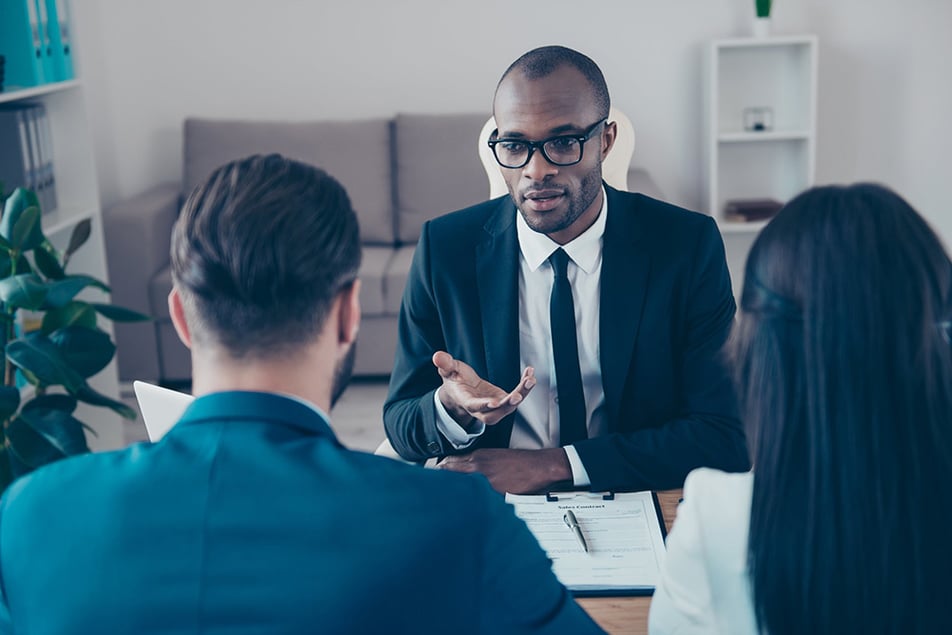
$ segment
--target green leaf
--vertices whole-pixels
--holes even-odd
[[[56,308],[63,307],[75,297],[79,292],[88,287],[95,287],[108,293],[110,289],[108,286],[93,277],[85,275],[77,275],[73,276],[67,276],[60,280],[50,283],[43,308]]]
[[[10,248],[16,244],[13,238],[15,226],[26,210],[32,207],[39,208],[38,198],[34,192],[23,188],[17,188],[5,201],[3,213],[0,219],[0,234]]]
[[[93,305],[79,301],[73,301],[58,309],[50,309],[44,314],[42,325],[42,332],[48,335],[57,329],[72,325],[82,326],[93,329],[97,327],[97,317]]]
[[[108,334],[98,329],[74,325],[65,327],[50,334],[49,339],[58,347],[63,358],[75,372],[85,378],[91,377],[107,366],[112,359],[115,352],[115,346]]]
[[[30,373],[43,385],[62,385],[71,393],[75,394],[78,389],[85,383],[82,377],[74,370],[70,366],[58,347],[46,336],[39,332],[33,332],[24,337],[8,343],[6,347],[6,353],[9,360],[15,365],[26,373]]]
[[[27,251],[32,250],[40,246],[46,239],[42,231],[41,217],[39,207],[31,206],[26,209],[16,221],[13,227],[12,234],[10,242],[14,248],[18,248],[23,251]]]
[[[72,416],[71,412],[51,407],[38,406],[23,409],[17,418],[28,425],[39,434],[63,456],[69,456],[84,453],[89,451],[82,423]]]
[[[67,259],[87,241],[91,233],[91,219],[85,219],[75,226],[72,233],[65,253]]]
[[[0,301],[12,306],[32,310],[36,310],[42,307],[51,287],[45,283],[39,276],[29,273],[0,279]]]
[[[47,241],[43,245],[39,246],[33,253],[34,261],[38,270],[48,278],[58,280],[65,277],[65,273],[60,263],[54,247]]]
[[[24,473],[65,457],[67,455],[19,416],[8,423],[5,430],[9,449],[16,460],[11,462],[14,473],[19,476]]]
[[[40,379],[28,370],[23,368],[19,368],[17,372],[19,372],[28,383],[33,386],[39,386],[41,383]]]
[[[15,413],[19,407],[20,403],[20,391],[16,386],[0,386],[0,420],[5,420]]]
[[[154,318],[136,311],[115,305],[104,304],[100,303],[89,303],[89,305],[106,318],[116,322],[125,322],[150,321]]]
[[[76,398],[67,394],[55,393],[49,394],[39,395],[28,401],[23,406],[23,412],[33,409],[54,409],[72,413],[79,403]]]
[[[10,252],[0,250],[0,277],[7,277],[11,275],[16,275],[28,273],[32,273],[33,269],[28,260],[22,253],[16,252],[18,256],[16,271],[11,271],[11,265]]]
[[[137,418],[136,411],[122,402],[114,400],[92,389],[87,383],[83,382],[79,389],[71,392],[81,401],[94,405],[107,407],[127,419],[133,420]]]

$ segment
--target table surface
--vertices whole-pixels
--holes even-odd
[[[578,598],[577,602],[585,609],[600,626],[613,635],[647,635],[648,614],[651,597],[641,597],[612,597]],[[678,502],[682,494],[681,489],[658,492],[658,496],[667,531],[670,531],[676,515]]]

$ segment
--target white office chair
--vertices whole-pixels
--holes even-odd
[[[628,174],[635,145],[635,133],[630,118],[612,106],[607,120],[616,122],[617,132],[615,143],[602,165],[602,176],[607,184],[622,191],[628,191]],[[508,192],[501,170],[487,142],[496,127],[494,117],[491,116],[481,130],[478,140],[478,153],[490,183],[490,198],[495,198]]]
[[[379,445],[374,452],[375,455],[384,457],[410,464],[415,464],[414,462],[406,460],[395,451],[388,439],[384,439]]]

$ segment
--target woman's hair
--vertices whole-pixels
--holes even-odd
[[[754,604],[760,628],[770,633],[952,633],[952,615],[945,597],[952,581],[952,346],[950,340],[952,266],[937,236],[908,203],[884,186],[816,187],[796,197],[768,224],[754,243],[747,262],[740,318],[729,343],[742,414],[747,426],[754,473],[748,556]]]

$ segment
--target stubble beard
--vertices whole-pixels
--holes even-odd
[[[593,169],[584,176],[577,191],[568,200],[568,207],[560,215],[556,216],[550,212],[537,213],[523,209],[522,205],[516,205],[530,229],[536,232],[548,235],[562,231],[570,227],[594,202],[602,185],[601,170],[601,161]]]

